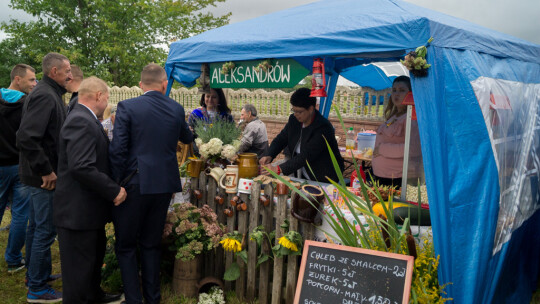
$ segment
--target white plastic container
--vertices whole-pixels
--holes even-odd
[[[369,149],[373,150],[374,148],[376,138],[376,134],[368,133],[358,133],[357,136],[357,150],[363,153],[364,152],[368,151]]]

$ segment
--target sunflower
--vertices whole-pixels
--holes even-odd
[[[226,251],[238,252],[242,250],[242,246],[240,242],[236,239],[234,238],[224,238],[220,243]]]
[[[297,245],[293,242],[290,241],[286,236],[282,236],[279,240],[279,244],[286,248],[291,250],[292,251],[297,252],[298,250]]]

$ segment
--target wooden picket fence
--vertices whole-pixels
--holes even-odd
[[[218,214],[218,221],[226,226],[229,232],[236,230],[245,236],[244,248],[247,247],[248,263],[244,263],[242,259],[236,259],[240,267],[241,276],[234,282],[225,282],[225,290],[234,290],[239,299],[250,302],[257,299],[260,304],[272,303],[273,304],[293,302],[299,270],[301,256],[288,256],[281,258],[268,259],[257,267],[257,243],[249,239],[249,233],[258,226],[262,225],[267,233],[276,230],[275,246],[285,231],[280,226],[287,218],[291,224],[289,230],[302,231],[303,240],[314,240],[315,228],[312,224],[300,222],[291,215],[290,209],[287,205],[288,195],[278,195],[274,194],[274,190],[271,184],[266,185],[263,190],[259,183],[254,183],[250,194],[240,194],[240,199],[248,204],[247,211],[240,211],[233,208],[234,212],[231,217],[226,216],[224,212],[227,207],[232,207],[230,200],[237,194],[227,194],[224,189],[219,187],[214,179],[201,172],[199,178],[191,178],[191,203],[199,207],[205,204],[209,205]],[[214,253],[208,254],[205,258],[203,277],[211,276],[222,279],[225,271],[233,262],[234,254],[230,252],[226,252],[220,247]],[[262,192],[270,197],[270,204],[266,207],[258,201]],[[271,250],[268,242],[264,242],[262,248],[263,253],[270,254]],[[222,205],[214,200],[217,194],[226,199]],[[196,190],[202,194],[199,199],[193,194]],[[273,202],[276,195],[277,197],[277,204]]]

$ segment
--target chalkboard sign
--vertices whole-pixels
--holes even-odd
[[[410,256],[312,241],[305,241],[301,265],[294,302],[296,304],[397,304],[408,303],[411,283],[414,257]]]

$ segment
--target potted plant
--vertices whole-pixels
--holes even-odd
[[[217,118],[212,124],[208,124],[202,121],[198,121],[194,127],[194,131],[198,136],[195,141],[202,159],[207,161],[208,165],[213,166],[215,163],[224,169],[229,162],[236,154],[240,145],[240,139],[241,131],[234,122],[219,118]]]
[[[221,239],[225,232],[225,227],[217,221],[217,214],[207,205],[198,208],[190,203],[186,202],[174,206],[174,208],[168,212],[164,229],[163,238],[170,243],[169,250],[176,252],[176,258],[174,267],[173,286],[174,291],[188,297],[195,297],[198,292],[198,282],[202,275],[201,270],[202,254],[210,251],[217,247]]]

